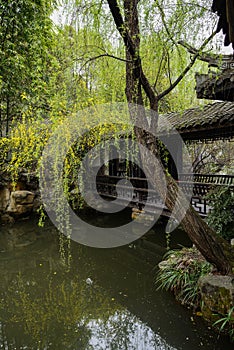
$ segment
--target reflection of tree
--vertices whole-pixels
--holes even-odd
[[[29,282],[25,276],[20,275],[12,282],[4,296],[4,306],[7,311],[7,315],[5,312],[5,321],[2,326],[5,329],[4,334],[4,342],[10,345],[15,344],[14,336],[9,338],[10,334],[7,330],[7,323],[14,327],[18,326],[25,333],[24,340],[28,338],[28,346],[32,349],[69,349],[72,344],[76,344],[76,349],[86,349],[91,335],[91,331],[87,326],[90,320],[97,318],[105,320],[116,311],[116,305],[105,296],[103,292],[97,287],[91,286],[77,276],[73,278],[70,273],[64,273],[59,276],[51,274],[46,283],[46,287],[40,278],[34,278]],[[20,345],[25,347],[25,343]]]
[[[69,272],[60,259],[58,234],[49,228],[41,230],[35,226],[32,232],[32,226],[24,223],[21,228],[19,224],[15,230],[5,230],[0,237],[0,244],[2,252],[0,259],[0,273],[1,277],[0,292],[0,346],[4,346],[9,349],[21,349],[25,348],[34,349],[86,349],[92,331],[86,326],[91,319],[100,318],[104,320],[114,313],[117,307],[95,283],[91,284],[86,283],[87,277],[92,275],[93,264],[83,247],[75,245],[73,255],[74,260]]]
[[[102,289],[94,284],[89,285],[86,281],[79,276],[73,277],[71,273],[61,273],[55,276],[52,272],[45,281],[41,281],[41,274],[29,281],[26,276],[20,274],[13,280],[8,289],[4,294],[0,306],[0,313],[5,316],[0,328],[2,342],[10,349],[16,348],[42,349],[74,349],[81,350],[85,349],[96,350],[110,349],[114,350],[157,349],[156,344],[162,349],[174,350],[160,336],[156,334],[146,325],[128,311],[106,296]],[[8,310],[3,314],[3,307]]]
[[[158,349],[163,350],[175,350],[174,348],[167,344],[165,340],[155,333],[145,324],[127,310],[118,310],[106,320],[94,320],[88,323],[88,327],[92,330],[91,334],[90,343],[92,349],[99,350],[107,349],[114,350],[136,350],[134,349],[143,350],[154,350]]]

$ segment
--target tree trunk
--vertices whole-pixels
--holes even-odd
[[[166,178],[167,192],[165,202],[168,209],[172,212],[176,204],[177,209],[176,218],[181,224],[183,228],[187,233],[191,240],[206,259],[206,260],[215,265],[220,272],[224,274],[234,272],[234,248],[223,239],[217,235],[195,211],[190,204],[188,211],[184,211],[187,206],[187,201],[185,196],[174,180],[166,172],[162,165],[157,147],[155,137],[139,128],[135,128],[135,132],[138,142],[144,146],[141,150],[141,157],[146,171],[150,178],[152,184],[163,198],[165,194],[163,189],[162,178]],[[144,74],[142,67],[139,53],[140,47],[140,35],[138,19],[139,19],[137,7],[138,0],[124,0],[124,11],[125,19],[123,20],[116,0],[107,0],[116,25],[124,41],[126,49],[126,96],[129,103],[143,105],[142,86],[150,102],[151,109],[157,113],[153,113],[154,120],[150,127],[157,127],[158,98],[153,92],[147,79]],[[142,109],[137,110],[130,108],[130,114],[133,121],[140,117],[144,119],[143,124],[147,125],[147,121]],[[157,163],[152,164],[147,156],[146,149],[150,150],[157,159],[161,166],[160,168]]]

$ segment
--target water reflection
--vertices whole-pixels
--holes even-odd
[[[217,340],[212,332],[204,330],[204,323],[200,327],[191,323],[190,314],[173,300],[170,294],[154,291],[152,283],[152,267],[144,262],[137,249],[120,248],[111,250],[92,249],[75,244],[71,246],[71,264],[69,269],[64,265],[59,252],[60,248],[59,235],[50,225],[40,230],[35,223],[26,222],[18,224],[12,228],[1,228],[0,237],[0,272],[1,276],[0,293],[0,349],[42,349],[107,350],[111,349],[115,350],[162,350],[191,349],[222,350],[225,343],[225,350],[231,349],[231,345],[224,339]]]
[[[84,280],[78,276],[73,279],[70,273],[62,274],[64,273],[54,271],[46,278],[43,272],[36,274],[29,279],[28,276],[20,274],[15,277],[9,285],[7,291],[2,296],[1,309],[4,317],[2,323],[2,333],[7,335],[3,341],[9,345],[17,344],[16,348],[41,349],[70,349],[72,344],[76,344],[76,349],[86,349],[92,332],[88,325],[90,320],[99,318],[104,322],[117,310],[117,306],[98,288],[93,288],[86,284]],[[22,337],[18,337],[20,329],[22,332]]]
[[[0,305],[1,315],[1,342],[10,349],[122,349],[174,349],[166,345],[165,341],[119,303],[108,295],[103,288],[99,286],[90,278],[85,278],[92,268],[90,260],[87,268],[83,266],[84,260],[79,257],[78,264],[76,261],[76,275],[72,270],[66,271],[64,265],[54,263],[50,256],[41,257],[36,254],[30,261],[30,268],[27,263],[25,269],[21,263],[19,271],[12,274],[9,280],[6,270],[0,272],[4,279],[5,274],[5,290],[1,290],[1,301]],[[26,254],[22,254],[22,263],[25,262]],[[81,248],[79,254],[83,254]]]
[[[120,311],[118,309],[112,317],[111,315],[106,322],[94,320],[90,322],[88,326],[91,331],[91,337],[88,349],[103,350],[101,349],[136,350],[176,350],[175,348],[167,344],[165,340],[159,335],[154,333],[151,328],[146,325],[128,311],[124,310]]]

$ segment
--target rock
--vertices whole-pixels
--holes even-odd
[[[0,171],[0,223],[11,223],[15,219],[28,217],[32,213],[37,211],[41,204],[37,174],[35,173],[27,173],[26,171],[20,173],[16,183],[13,183],[10,177],[4,178]],[[24,169],[21,170],[24,171]]]
[[[15,217],[16,216],[20,216],[30,213],[32,211],[33,205],[15,205],[17,206],[12,206],[6,211]]]
[[[22,204],[20,205],[27,204],[33,204],[34,199],[35,195],[33,192],[28,191],[24,190],[19,190],[21,191],[15,191],[11,193],[11,198],[14,199],[16,204]]]
[[[14,218],[7,214],[3,214],[0,218],[1,224],[13,224],[15,222]]]
[[[8,188],[6,187],[4,187],[0,189],[0,211],[5,212],[6,209],[9,204],[10,200],[10,192]]]
[[[202,306],[202,312],[205,319],[209,321],[214,322],[221,317],[219,315],[226,315],[231,308],[234,304],[234,276],[210,275],[212,274],[201,277],[199,280],[199,286],[201,294]]]
[[[29,213],[32,211],[35,194],[29,191],[23,190],[21,191],[15,191],[11,193],[10,199],[10,203],[7,209],[7,213],[16,216],[21,216]]]

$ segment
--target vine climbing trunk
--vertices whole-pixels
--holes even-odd
[[[181,224],[183,228],[187,233],[191,240],[206,259],[211,263],[215,265],[220,272],[224,274],[234,272],[234,251],[233,247],[215,233],[195,211],[190,205],[186,211],[187,205],[187,201],[185,196],[172,177],[169,176],[162,165],[157,146],[156,138],[150,133],[135,126],[135,132],[138,142],[144,146],[141,149],[141,156],[145,171],[150,175],[151,182],[163,199],[165,194],[164,187],[162,179],[166,179],[166,185],[167,189],[166,194],[165,203],[168,209],[172,212],[176,205],[176,218]],[[143,106],[143,100],[142,89],[143,89],[149,101],[152,112],[151,128],[157,128],[158,110],[158,104],[160,97],[165,96],[162,92],[159,97],[155,94],[143,70],[140,55],[140,35],[138,9],[137,8],[138,0],[124,0],[124,20],[121,14],[118,4],[116,0],[108,0],[109,7],[117,28],[123,39],[126,50],[126,96],[129,104],[135,104]],[[143,108],[134,108],[130,106],[129,110],[133,123],[137,118],[141,118],[141,125],[147,125],[148,123]],[[148,156],[147,150],[151,151],[157,159],[153,164]],[[169,88],[168,92],[172,91]]]

